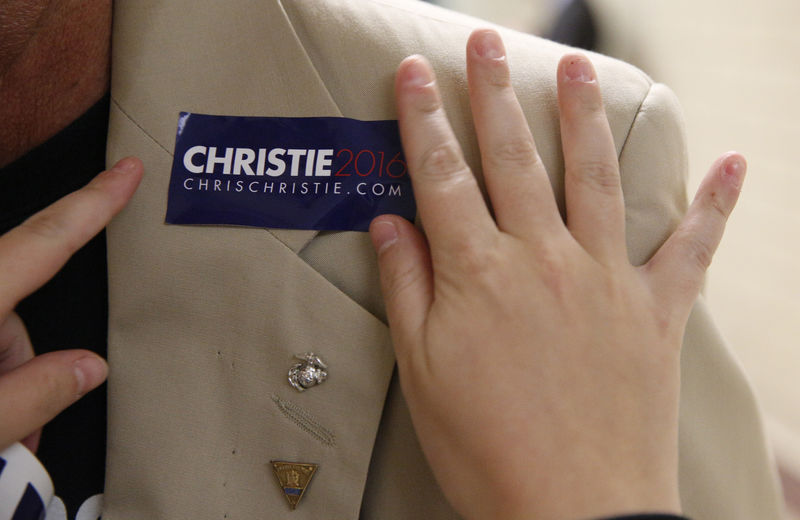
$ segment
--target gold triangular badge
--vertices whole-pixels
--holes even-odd
[[[291,509],[294,510],[302,498],[306,490],[318,467],[318,464],[308,463],[296,463],[281,461],[270,461],[271,463],[280,488],[289,503]]]

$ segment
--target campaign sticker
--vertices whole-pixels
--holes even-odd
[[[416,211],[408,169],[402,151],[397,122],[392,120],[366,121],[333,117],[294,118],[219,116],[182,112],[179,117],[174,158],[169,189],[166,222],[171,224],[233,225],[269,228],[366,231],[374,216],[392,212],[413,221]]]

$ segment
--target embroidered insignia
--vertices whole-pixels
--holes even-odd
[[[289,503],[290,509],[294,510],[304,495],[308,486],[318,467],[318,464],[308,463],[295,463],[283,461],[269,461],[271,463],[280,488]]]

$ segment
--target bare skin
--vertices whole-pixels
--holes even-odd
[[[390,214],[376,218],[371,225],[400,379],[418,437],[439,484],[457,511],[470,520],[575,520],[633,513],[680,513],[677,477],[677,430],[680,348],[687,319],[743,181],[746,165],[739,153],[724,154],[710,169],[681,225],[644,267],[629,264],[625,241],[625,213],[616,154],[593,67],[584,55],[562,57],[557,73],[565,174],[567,222],[561,220],[548,178],[512,88],[503,45],[495,31],[478,30],[467,44],[467,65],[472,111],[482,156],[484,176],[495,214],[490,214],[447,121],[431,66],[420,55],[407,58],[398,69],[396,87],[400,130],[425,236],[408,221]]]
[[[109,170],[100,174],[84,188],[70,194],[31,217],[23,223],[0,237],[0,418],[0,450],[21,438],[32,451],[36,448],[36,432],[58,413],[105,380],[107,372],[106,362],[94,353],[84,350],[64,350],[35,356],[23,322],[13,310],[19,301],[47,282],[73,254],[109,223],[131,198],[143,175],[143,165],[138,159],[128,158],[120,161]]]
[[[59,132],[93,105],[108,90],[111,17],[111,0],[0,0],[0,123],[0,167],[6,165]]]
[[[0,0],[0,167],[5,166],[62,130],[99,100],[108,89],[111,16],[111,0]],[[38,443],[38,429],[64,408],[105,379],[105,361],[87,351],[62,351],[36,357],[23,323],[12,311],[18,300],[43,284],[63,263],[65,250],[71,251],[88,239],[87,228],[97,233],[111,216],[102,210],[104,193],[113,182],[97,182],[45,210],[18,228],[0,238],[0,262],[6,271],[0,285],[0,415],[7,418],[0,429],[0,448],[21,438],[34,451]],[[18,267],[41,278],[37,283],[28,283],[21,294],[10,294],[12,284],[25,278],[12,274]],[[79,218],[80,213],[72,207],[77,204],[99,211],[102,221],[60,222],[62,218]],[[22,258],[17,255],[35,242],[52,245],[49,251],[45,246],[36,254]],[[141,165],[137,166],[134,178],[141,176]]]

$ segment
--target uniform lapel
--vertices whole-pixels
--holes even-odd
[[[235,3],[201,0],[189,3],[152,0],[115,2],[114,51],[112,94],[116,104],[162,148],[171,154],[173,149],[179,111],[229,115],[272,116],[287,117],[340,116],[341,112],[327,90],[278,2],[239,1]],[[293,250],[298,251],[316,235],[315,231],[273,230],[270,232]]]
[[[278,2],[195,0],[191,1],[122,0],[115,2],[114,52],[109,161],[134,153],[144,159],[147,176],[131,204],[109,229],[110,328],[109,349],[111,362],[108,469],[105,518],[260,517],[289,508],[268,464],[270,460],[316,463],[320,467],[292,518],[357,518],[371,453],[394,364],[386,326],[380,319],[373,255],[363,233],[330,234],[306,252],[314,267],[299,256],[317,232],[220,227],[167,226],[163,223],[178,113],[184,111],[215,114],[299,117],[341,115]],[[329,379],[320,386],[298,394],[285,379],[295,354],[307,351],[321,355],[329,366]],[[325,248],[342,237],[347,247]]]

